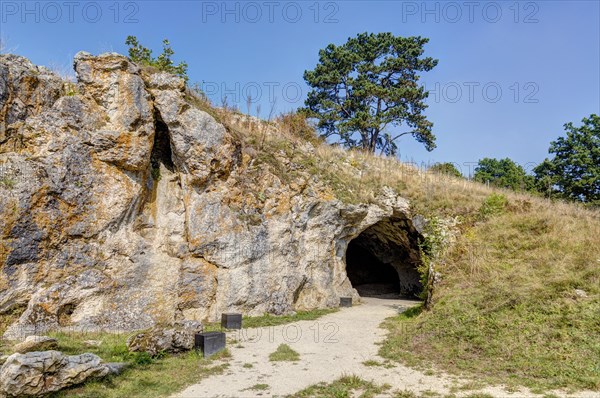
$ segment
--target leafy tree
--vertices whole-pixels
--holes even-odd
[[[549,153],[556,155],[551,159],[546,159],[534,169],[537,189],[548,196],[557,196],[600,206],[600,117],[594,113],[588,118],[583,118],[581,127],[576,127],[571,123],[565,124],[566,137],[560,137],[550,144]]]
[[[428,95],[423,86],[418,84],[420,71],[428,71],[435,67],[438,61],[429,57],[422,57],[428,39],[419,37],[397,37],[389,33],[368,34],[363,32],[340,46],[331,44],[319,52],[319,62],[313,71],[305,71],[304,78],[311,89],[305,104],[305,112],[318,120],[318,126],[324,137],[339,136],[342,143],[349,147],[359,147],[373,153],[377,147],[387,154],[393,154],[397,152],[396,140],[404,135],[411,135],[431,152],[435,147],[435,137],[432,132],[432,125],[422,113],[428,107],[424,102]],[[394,135],[385,128],[404,124],[408,127],[407,131]]]
[[[430,171],[433,171],[438,173],[452,176],[457,177],[463,177],[462,174],[454,164],[454,163],[449,162],[445,162],[443,163],[436,163],[429,168]]]
[[[174,64],[171,58],[174,54],[169,41],[166,39],[163,40],[163,52],[156,58],[152,58],[152,50],[149,49],[141,45],[136,36],[128,36],[125,42],[129,47],[128,53],[131,60],[137,63],[154,67],[160,70],[180,76],[187,82],[188,78],[187,72],[188,64],[184,62],[181,62],[177,65]]]
[[[531,190],[533,187],[533,177],[527,174],[524,169],[509,158],[502,159],[484,158],[479,161],[473,177],[474,180],[483,183],[489,183],[494,186],[516,190]]]

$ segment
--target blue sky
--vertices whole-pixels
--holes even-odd
[[[582,118],[600,112],[600,1],[440,1],[259,1],[255,2],[217,1],[73,1],[26,2],[1,0],[0,5],[0,34],[10,50],[31,59],[34,63],[68,69],[75,53],[81,50],[96,53],[111,51],[126,53],[125,37],[135,35],[158,55],[163,37],[170,40],[176,53],[175,59],[188,61],[190,82],[201,82],[216,103],[225,95],[246,113],[246,95],[251,94],[261,106],[260,116],[267,118],[274,97],[277,113],[302,106],[307,89],[302,78],[303,70],[315,68],[319,50],[330,43],[340,44],[360,32],[389,32],[403,36],[419,35],[430,38],[425,54],[439,59],[438,67],[421,78],[431,92],[427,117],[433,122],[438,148],[431,152],[409,137],[403,137],[399,144],[401,159],[419,162],[451,161],[460,164],[466,175],[470,164],[484,157],[509,157],[530,169],[546,157],[549,143],[563,133],[562,125],[570,121],[579,123]],[[256,114],[256,103],[251,112]]]

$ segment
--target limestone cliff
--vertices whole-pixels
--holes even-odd
[[[418,262],[417,233],[410,219],[409,204],[390,189],[382,189],[370,204],[345,204],[328,193],[327,184],[300,170],[290,182],[254,161],[257,153],[245,147],[244,140],[190,102],[183,80],[168,74],[144,70],[120,55],[111,53],[95,56],[80,52],[74,59],[77,83],[65,82],[51,72],[15,55],[0,55],[0,314],[20,310],[21,316],[4,334],[9,338],[62,327],[119,330],[134,330],[185,319],[214,320],[224,311],[238,311],[251,315],[336,306],[340,296],[357,295],[346,274],[346,252],[349,242],[363,233],[360,240],[398,271],[403,293],[415,293],[420,288],[415,266]],[[310,143],[300,150],[314,151]]]

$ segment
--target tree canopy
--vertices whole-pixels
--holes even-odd
[[[534,169],[536,185],[539,191],[549,196],[556,196],[596,205],[600,205],[600,116],[593,114],[588,118],[583,118],[581,127],[575,127],[571,122],[564,125],[566,135],[550,143],[549,153],[555,156],[551,159],[546,159]]]
[[[429,168],[429,170],[435,172],[456,177],[463,177],[462,173],[457,168],[454,163],[449,162],[445,162],[443,163],[436,163]]]
[[[163,52],[156,58],[152,57],[152,50],[145,47],[139,42],[136,36],[128,36],[125,42],[129,47],[128,53],[131,60],[137,63],[154,67],[160,70],[180,76],[187,82],[188,78],[187,72],[188,64],[184,62],[175,65],[171,58],[175,54],[171,47],[169,40],[165,39],[163,41]]]
[[[305,104],[304,112],[318,120],[318,126],[324,137],[339,136],[340,141],[348,147],[357,147],[373,152],[378,148],[385,154],[397,154],[397,139],[405,135],[411,135],[431,152],[436,146],[431,124],[422,113],[427,107],[424,101],[428,95],[423,86],[419,85],[419,71],[429,71],[437,65],[438,61],[429,57],[422,57],[428,38],[416,37],[397,37],[390,33],[363,33],[349,39],[345,44],[338,46],[331,44],[319,52],[319,62],[314,70],[304,72],[304,78],[311,89]],[[407,131],[391,131],[387,128],[405,126]]]
[[[485,158],[479,161],[473,177],[474,180],[483,183],[488,183],[494,186],[516,190],[529,190],[533,188],[533,177],[527,174],[523,167],[508,158],[503,159]]]

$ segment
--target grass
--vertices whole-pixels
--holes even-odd
[[[264,391],[269,389],[271,387],[267,384],[261,383],[258,383],[242,391],[252,390],[255,391]]]
[[[213,375],[222,374],[228,367],[228,363],[218,363],[218,358],[205,359],[193,351],[192,351],[185,354],[164,358],[147,365],[142,365],[126,370],[123,374],[107,379],[87,383],[81,386],[60,392],[52,397],[66,397],[71,396],[95,398],[139,397],[139,398],[168,396],[180,390],[190,384],[198,382],[202,379]]]
[[[126,342],[128,335],[124,334],[94,333],[71,333],[55,332],[48,335],[57,338],[59,346],[58,350],[69,355],[75,355],[87,352],[98,355],[106,362],[126,362],[129,366],[122,374],[83,384],[51,395],[51,397],[69,397],[73,396],[95,398],[137,397],[141,398],[169,396],[190,384],[196,383],[209,376],[223,373],[230,366],[225,360],[231,356],[227,350],[215,355],[209,359],[205,359],[194,351],[174,356],[164,355],[157,359],[151,357],[144,353],[131,353],[127,351]],[[98,346],[86,344],[89,339],[102,342]]]
[[[335,309],[318,309],[307,311],[299,311],[293,315],[287,315],[277,316],[268,314],[258,317],[245,317],[243,321],[243,327],[248,328],[256,328],[261,327],[276,326],[300,321],[315,320],[321,317],[339,311],[336,307]]]
[[[278,361],[298,361],[300,358],[300,354],[295,351],[287,344],[280,344],[274,353],[269,354],[269,361],[275,362]]]
[[[381,362],[374,360],[368,360],[361,363],[364,364],[362,365],[369,367],[382,367],[387,369],[392,368],[395,366],[389,361]]]
[[[381,362],[373,360],[368,360],[361,363],[365,366],[370,367],[375,367],[381,366],[385,365]]]
[[[242,327],[245,328],[256,328],[274,326],[276,326],[300,321],[315,320],[321,317],[338,311],[339,309],[335,308],[333,309],[317,309],[309,311],[299,311],[292,315],[284,315],[280,316],[268,314],[262,316],[252,317],[243,316]],[[220,322],[205,324],[205,331],[218,331],[221,329]]]
[[[600,223],[598,214],[572,205],[546,202],[540,199],[529,198],[525,207],[516,194],[507,194],[507,204],[497,198],[484,202],[484,218],[465,229],[438,269],[444,275],[435,293],[433,310],[420,312],[418,308],[387,320],[383,325],[391,332],[380,350],[380,355],[390,360],[400,360],[411,365],[434,363],[441,369],[455,373],[467,373],[490,382],[499,382],[544,390],[559,388],[600,390],[600,302]],[[587,297],[576,296],[575,289],[585,290]]]
[[[389,390],[389,385],[378,386],[371,382],[364,380],[357,376],[345,376],[338,379],[331,383],[318,383],[289,396],[293,398],[348,398],[352,397],[369,398],[374,397]]]
[[[414,393],[408,390],[404,390],[400,391],[395,391],[393,397],[396,398],[418,398],[418,396]]]
[[[17,182],[13,179],[7,177],[4,177],[0,178],[0,186],[1,186],[9,190],[11,190],[16,186]]]

